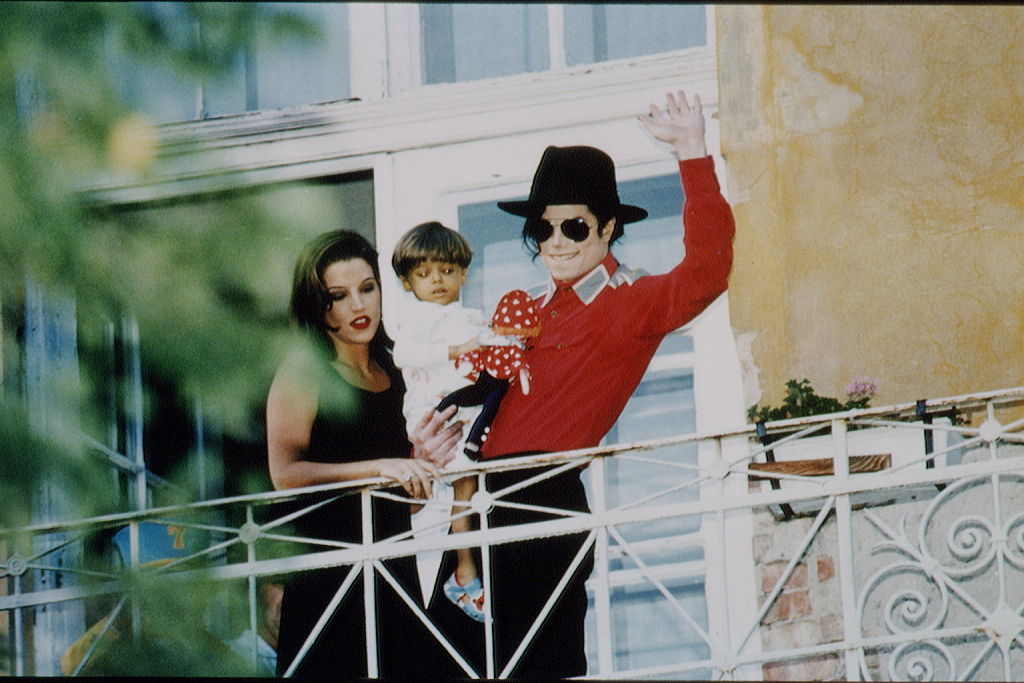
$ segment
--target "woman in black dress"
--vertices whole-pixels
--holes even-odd
[[[278,369],[267,398],[268,467],[276,490],[377,477],[390,478],[414,499],[427,499],[438,470],[426,460],[411,458],[402,411],[404,384],[390,357],[390,343],[381,324],[381,300],[377,254],[365,239],[352,232],[339,231],[323,234],[307,246],[296,265],[291,304],[292,316],[311,341],[310,349],[292,352]],[[376,575],[378,671],[381,676],[461,676],[465,675],[380,575]],[[358,578],[334,612],[333,617],[295,671],[299,675],[334,675],[348,678],[368,676],[362,577]],[[285,673],[348,573],[359,568],[344,566],[296,573],[284,591],[279,644],[279,673]],[[362,539],[359,495],[346,493],[332,502],[295,520],[297,536],[357,543]],[[374,537],[377,541],[410,529],[410,504],[376,499],[373,507]],[[459,423],[443,429],[444,413],[423,421],[413,439],[417,448],[440,454],[452,450],[461,432]],[[390,559],[383,563],[411,597],[421,594],[413,557]]]

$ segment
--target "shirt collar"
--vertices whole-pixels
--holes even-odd
[[[619,265],[610,250],[601,262],[594,269],[571,284],[571,287],[580,299],[582,303],[587,304],[591,303],[609,283],[612,275]],[[549,275],[546,292],[541,302],[541,307],[546,306],[550,302],[559,286]]]

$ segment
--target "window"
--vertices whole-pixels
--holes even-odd
[[[183,76],[168,64],[151,62],[133,54],[113,35],[108,50],[112,76],[126,102],[161,124],[355,98],[366,100],[389,96],[425,85],[468,82],[652,55],[708,45],[706,5],[475,3],[378,4],[254,2],[261,14],[288,16],[306,22],[316,35],[274,35],[259,30],[251,47],[232,55],[226,74],[200,81]],[[198,42],[223,47],[227,38],[217,34],[215,3],[205,15],[190,10],[184,2],[150,2],[143,5],[173,44],[183,46]]]
[[[707,44],[705,11],[704,5],[631,4],[627,5],[588,5],[578,4],[564,6],[566,65],[571,66],[653,54]]]
[[[255,49],[239,56],[233,74],[216,84],[206,84],[203,90],[205,116],[219,116],[261,109],[272,109],[346,99],[349,95],[348,54],[348,18],[346,5],[337,3],[264,3],[265,8],[289,13],[307,21],[318,30],[319,35],[309,39],[282,38],[278,39],[264,38],[258,41]]]
[[[126,103],[160,123],[190,120],[234,114],[261,109],[273,109],[349,98],[349,45],[348,6],[343,3],[278,3],[259,3],[262,12],[286,14],[307,22],[319,34],[308,37],[259,35],[252,50],[237,52],[227,72],[219,78],[201,81],[183,77],[167,64],[151,62],[130,54],[125,47],[112,38],[108,53],[111,75]],[[175,44],[191,43],[188,33],[196,33],[203,40],[219,45],[224,38],[209,34],[182,2],[145,2],[145,9],[164,29]]]
[[[266,465],[263,405],[277,358],[247,368],[249,386],[225,406],[207,396],[205,407],[201,398],[181,388],[181,379],[146,367],[139,350],[155,340],[132,335],[130,322],[80,321],[80,325],[107,325],[106,333],[100,326],[93,335],[107,334],[110,339],[105,358],[91,359],[100,362],[98,376],[107,378],[107,386],[97,386],[96,405],[107,406],[110,419],[91,434],[94,442],[131,455],[133,449],[144,449],[146,464],[153,473],[187,486],[190,499],[204,499],[270,488]],[[314,235],[341,227],[355,231],[374,243],[373,178],[367,171],[297,182],[272,184],[244,190],[123,208],[127,219],[141,226],[172,226],[195,239],[196,225],[213,225],[218,242],[236,244],[257,235],[265,250],[245,252],[244,264],[232,264],[228,255],[240,258],[234,251],[214,256],[207,267],[221,276],[211,281],[214,286],[231,282],[235,266],[258,271],[267,288],[247,289],[243,280],[220,291],[204,291],[206,297],[237,296],[244,301],[267,298],[262,304],[252,304],[253,315],[263,310],[269,316],[260,326],[232,329],[232,320],[218,321],[218,334],[231,335],[262,333],[265,339],[253,341],[246,353],[253,358],[274,329],[288,329],[287,311],[294,260],[303,244]],[[245,431],[238,427],[222,435],[217,423],[203,420],[204,408],[215,414],[238,410],[252,422]],[[230,217],[261,208],[279,213],[258,236],[251,222],[233,222]],[[139,415],[124,414],[119,407],[139,404]],[[239,368],[221,367],[226,375]],[[144,420],[133,430],[133,421]]]
[[[96,411],[83,414],[82,435],[83,444],[96,461],[110,466],[112,488],[98,499],[109,513],[163,504],[182,496],[192,499],[215,498],[222,494],[216,459],[210,457],[206,420],[199,399],[180,396],[171,380],[143,367],[138,327],[134,319],[126,315],[117,320],[83,313],[77,321],[79,335],[92,340],[80,347],[77,360],[83,368],[88,368],[90,402]],[[132,471],[138,465],[140,472]]]
[[[110,36],[108,59],[110,77],[126,105],[135,108],[160,123],[195,119],[201,117],[201,101],[197,83],[176,72],[169,64],[145,60],[130,53],[126,47],[118,41],[121,36]],[[189,42],[189,33],[197,30],[183,2],[146,2],[143,6],[154,22],[164,26],[169,41],[175,44]]]
[[[705,5],[586,4],[554,5],[515,4],[429,4],[421,5],[419,14],[424,84],[462,82],[647,55],[705,45],[707,41]]]
[[[23,400],[30,426],[73,446],[72,461],[84,454],[87,468],[73,470],[100,473],[89,480],[88,510],[77,508],[77,498],[67,495],[67,474],[52,461],[33,464],[32,495],[23,503],[29,523],[38,524],[221,497],[228,493],[270,489],[260,427],[253,434],[255,445],[236,432],[231,439],[220,433],[217,418],[233,407],[212,399],[204,406],[199,393],[178,375],[179,365],[167,362],[166,341],[188,348],[189,335],[146,333],[146,317],[137,306],[137,318],[89,295],[88,287],[74,293],[44,286],[27,276],[22,291],[0,291],[0,399]],[[367,171],[301,183],[283,183],[250,191],[194,197],[176,201],[102,209],[120,214],[126,234],[137,235],[156,225],[166,228],[165,239],[144,243],[143,254],[180,248],[185,258],[199,258],[195,225],[213,226],[215,242],[226,241],[226,231],[241,224],[242,240],[254,238],[253,221],[244,221],[244,208],[259,201],[278,209],[282,238],[266,261],[248,260],[238,251],[210,256],[217,275],[224,275],[232,258],[256,269],[279,301],[268,307],[280,312],[279,319],[268,316],[261,329],[268,334],[273,323],[284,327],[293,259],[308,235],[343,226],[374,239],[373,180]],[[12,647],[13,670],[20,674],[28,662],[34,675],[60,675],[61,654],[91,625],[111,610],[108,601],[69,600],[29,607],[32,638],[28,647]],[[14,550],[40,558],[26,575],[32,590],[73,589],[83,581],[73,568],[82,564],[83,548],[103,549],[113,531],[89,529],[33,536],[31,547]],[[169,293],[187,280],[182,260],[171,258],[176,268],[160,272],[159,287]],[[238,343],[238,356],[254,356],[257,343]],[[230,321],[210,316],[219,335],[230,329]],[[223,602],[211,601],[211,620],[223,615]],[[25,631],[18,620],[6,627],[20,639]],[[265,386],[257,396],[259,415],[266,395]],[[243,219],[230,225],[222,218],[231,213]],[[265,380],[255,371],[246,377],[255,384]],[[181,328],[195,330],[201,322],[191,319]],[[214,565],[224,557],[219,550],[208,557]],[[246,406],[245,398],[232,393],[229,399]],[[0,545],[0,561],[12,548]],[[0,630],[8,615],[0,615]],[[251,335],[239,342],[255,342]]]
[[[421,36],[424,84],[459,82],[544,70],[550,67],[545,6],[521,4],[425,4],[420,7]],[[496,40],[496,28],[501,38]]]

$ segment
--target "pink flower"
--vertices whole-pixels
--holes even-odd
[[[855,376],[847,385],[845,391],[847,396],[852,400],[860,400],[869,399],[875,395],[878,389],[876,381],[869,376]]]

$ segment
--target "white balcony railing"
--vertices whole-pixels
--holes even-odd
[[[283,531],[289,522],[328,496],[359,496],[366,516],[374,496],[393,496],[377,480],[239,497],[0,531],[7,553],[0,570],[9,588],[0,598],[11,642],[9,674],[31,672],[29,610],[106,596],[116,617],[128,610],[137,629],[133,574],[68,564],[55,558],[104,529],[127,528],[130,563],[138,565],[141,522],[160,522],[209,539],[197,552],[164,564],[137,569],[162,581],[246,586],[250,625],[255,625],[257,577],[351,564],[368,576],[383,571],[386,558],[470,545],[482,548],[485,580],[490,547],[523,539],[583,532],[596,555],[590,581],[590,675],[601,678],[659,676],[751,679],[782,671],[788,678],[1016,680],[1024,674],[1024,388],[1007,390],[767,424],[767,434],[783,437],[765,446],[751,425],[728,433],[684,435],[656,441],[483,463],[471,471],[481,475],[490,471],[558,465],[537,478],[587,463],[591,514],[552,510],[559,518],[527,525],[479,530],[438,541],[403,535],[375,543],[325,545],[325,551],[278,557],[268,547],[297,540]],[[630,632],[638,623],[624,617],[638,584],[650,619],[678,635],[659,644],[656,662],[630,656]],[[609,502],[606,467],[627,462],[662,471],[660,490]],[[448,648],[469,677],[504,677],[514,662],[499,666],[491,652],[479,671]],[[699,455],[695,464],[660,456],[665,446],[696,443]],[[93,631],[97,636],[75,661],[75,674],[84,670],[103,644],[102,625]],[[503,504],[505,491],[489,491],[474,500],[475,513]],[[419,599],[391,581],[410,611],[427,620]],[[769,451],[778,463],[795,458],[827,472],[800,470],[808,464],[761,466]],[[43,572],[62,577],[43,591],[32,578]],[[285,515],[269,514],[284,500],[302,508]],[[931,419],[951,409],[966,420]],[[369,672],[376,673],[375,652],[368,651]],[[879,456],[860,474],[864,455]],[[489,618],[484,627],[490,644],[493,626]],[[78,635],[92,624],[76,624]]]

